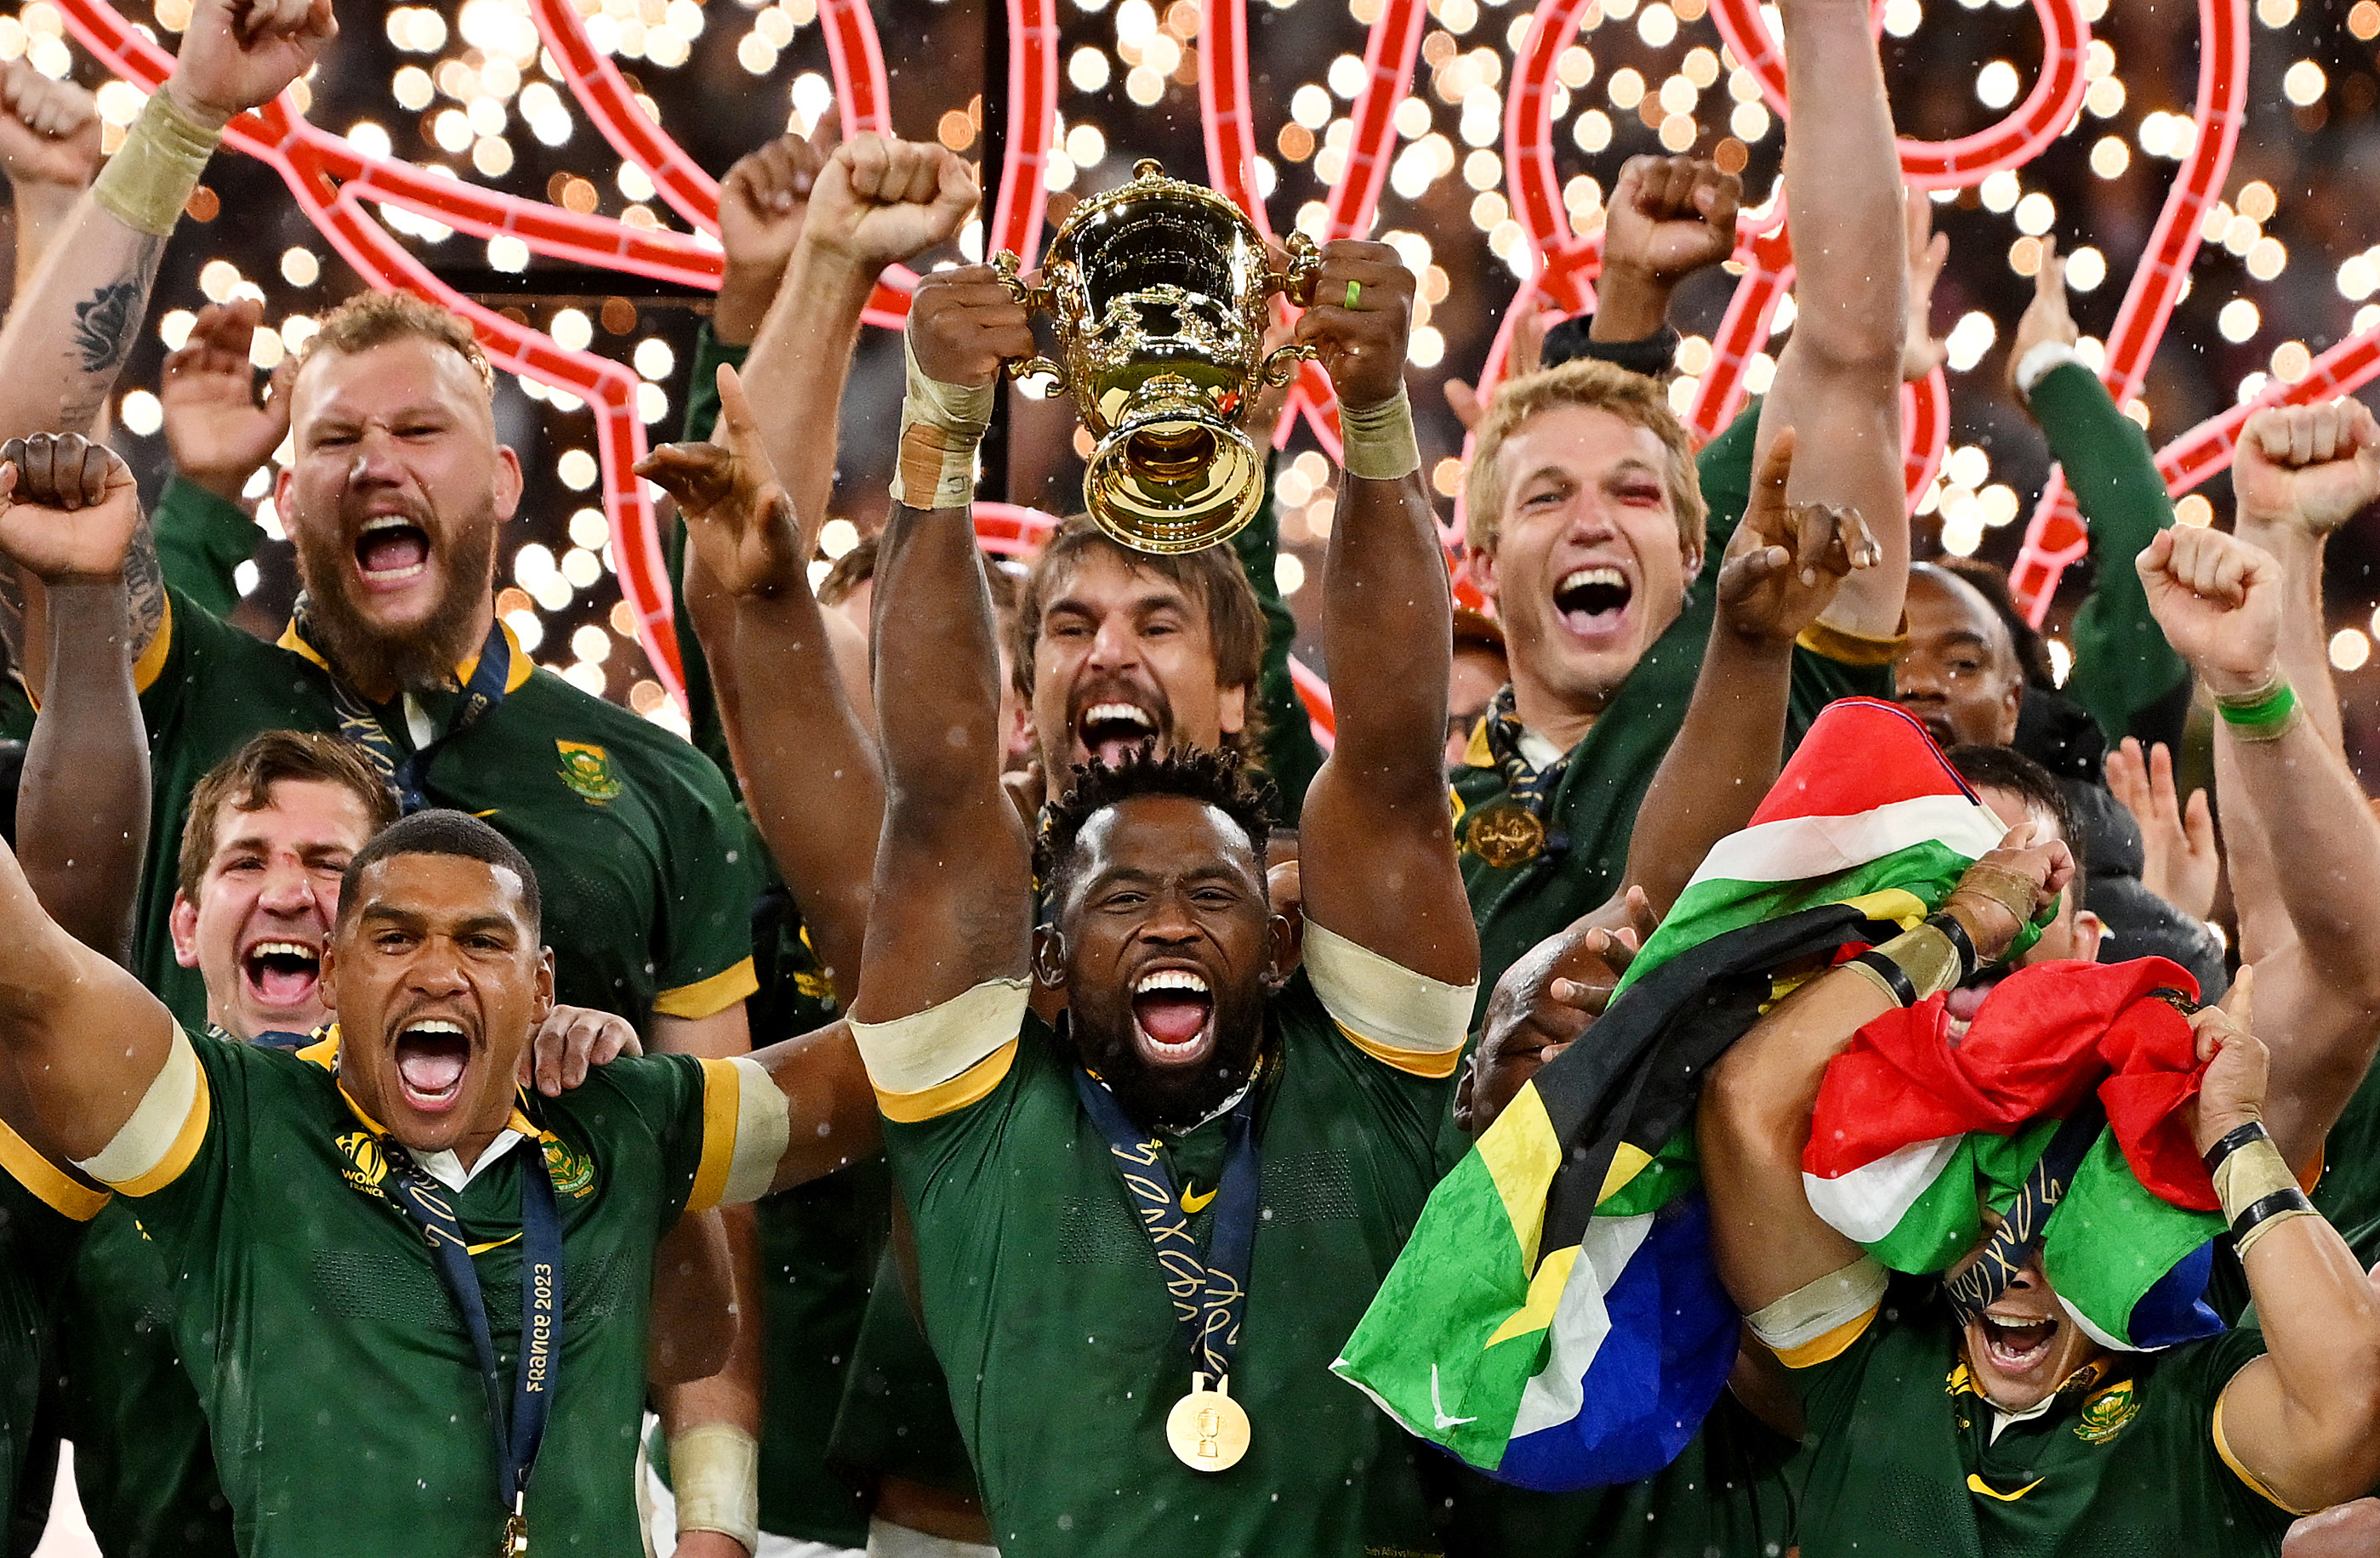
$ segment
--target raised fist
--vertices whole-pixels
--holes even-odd
[[[136,485],[128,465],[103,443],[72,433],[42,433],[0,444],[0,554],[46,583],[119,578],[140,516]]]
[[[817,132],[808,138],[788,133],[751,151],[733,164],[720,185],[718,224],[726,266],[711,323],[720,340],[734,344],[749,344],[758,333],[802,228],[817,176],[832,153],[832,121],[822,116]]]
[[[911,300],[907,327],[908,346],[921,371],[935,381],[960,387],[978,387],[994,381],[1004,360],[1033,357],[1037,350],[1026,310],[990,266],[978,265],[934,272],[921,278]]]
[[[13,185],[48,186],[79,191],[95,176],[101,159],[100,123],[92,95],[69,80],[51,80],[23,59],[0,63],[0,159]]]
[[[2360,401],[2345,398],[2325,405],[2268,407],[2249,418],[2239,440],[2232,473],[2240,523],[2292,525],[2316,535],[2327,535],[2380,496],[2380,423]]]
[[[266,104],[313,66],[338,30],[332,0],[196,0],[166,89],[185,114],[200,124],[220,127],[243,112]]]
[[[1695,272],[1725,260],[1733,250],[1742,187],[1739,177],[1720,172],[1715,163],[1685,156],[1638,155],[1624,164],[1609,200],[1604,226],[1603,270],[1627,272],[1669,289]]]
[[[2274,557],[2250,543],[2213,529],[2176,526],[2160,532],[2135,561],[2151,612],[2171,645],[2216,694],[2249,692],[2269,684],[2277,675],[2284,588],[2282,570]]]
[[[2268,1085],[2269,1053],[2265,1045],[2251,1032],[2253,965],[2243,965],[2219,1006],[2204,1008],[2190,1018],[2198,1060],[2208,1065],[2192,1105],[2194,1143],[2202,1155],[2234,1129],[2261,1117]]]
[[[1402,385],[1415,283],[1396,249],[1385,244],[1342,238],[1321,246],[1311,301],[1298,320],[1293,340],[1314,348],[1342,405],[1359,409],[1377,406],[1394,398]]]
[[[1882,554],[1855,509],[1823,503],[1789,503],[1785,497],[1796,437],[1789,428],[1774,438],[1754,482],[1752,501],[1730,542],[1718,584],[1718,609],[1730,628],[1745,636],[1790,644],[1825,612],[1841,582],[1854,571],[1876,565]]]
[[[294,358],[285,358],[259,403],[249,351],[262,315],[262,305],[252,298],[201,308],[183,346],[165,358],[159,394],[168,448],[178,474],[230,501],[239,501],[249,477],[265,464],[289,429],[288,380],[294,371]]]
[[[874,271],[917,256],[954,237],[978,202],[978,189],[963,159],[937,143],[902,141],[868,131],[836,148],[819,176],[804,236],[823,253]]]
[[[722,364],[717,372],[722,411],[711,443],[665,443],[635,466],[637,473],[666,489],[675,500],[687,526],[688,543],[722,588],[735,596],[765,598],[808,586],[791,502],[778,479],[734,368]]]

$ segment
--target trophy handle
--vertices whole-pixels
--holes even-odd
[[[1296,372],[1295,364],[1302,360],[1315,360],[1317,354],[1315,348],[1309,344],[1290,344],[1278,348],[1267,355],[1260,368],[1261,380],[1268,387],[1278,387],[1290,381]]]
[[[999,280],[1028,315],[1054,313],[1054,299],[1050,286],[1030,287],[1018,276],[1019,259],[1014,252],[1002,249],[995,254],[991,262]],[[1038,355],[1026,359],[1007,359],[1003,365],[1011,380],[1019,380],[1038,375],[1053,380],[1050,393],[1065,393],[1069,386],[1063,367],[1046,356]]]
[[[1314,286],[1321,267],[1318,248],[1312,237],[1302,230],[1293,230],[1283,242],[1291,257],[1284,269],[1267,275],[1267,294],[1281,293],[1301,308],[1312,306]]]

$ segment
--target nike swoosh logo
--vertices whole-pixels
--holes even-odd
[[[1201,1196],[1186,1188],[1181,1200],[1184,1214],[1196,1214],[1211,1203],[1220,1190],[1220,1184]]]
[[[1476,1417],[1453,1418],[1443,1412],[1439,1366],[1434,1363],[1431,1367],[1431,1387],[1433,1412],[1436,1429],[1440,1431],[1476,1421]]]
[[[522,1234],[516,1233],[504,1238],[484,1243],[467,1245],[467,1251],[473,1257],[517,1241],[522,1238]]]
[[[2014,1492],[2003,1493],[1993,1489],[1984,1482],[1978,1474],[1971,1473],[1967,1480],[1970,1490],[2000,1502],[2012,1503],[2021,1499],[2042,1484],[2043,1479],[2038,1479]]]

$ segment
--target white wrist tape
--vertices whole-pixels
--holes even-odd
[[[994,408],[996,383],[965,388],[930,379],[922,371],[905,335],[905,357],[907,378],[891,496],[895,503],[923,511],[967,507],[973,501],[977,448],[988,428]]]
[[[677,1529],[681,1535],[691,1530],[712,1530],[734,1539],[750,1553],[758,1552],[759,1539],[758,1479],[759,1443],[752,1435],[729,1423],[703,1423],[673,1435],[668,1442],[671,1479],[675,1498]]]
[[[95,180],[91,193],[97,204],[136,231],[159,236],[171,235],[224,134],[194,123],[173,103],[169,91],[153,92],[122,144]]]
[[[1418,470],[1421,464],[1408,395],[1401,383],[1393,398],[1378,405],[1354,409],[1342,404],[1340,410],[1342,444],[1342,464],[1349,475],[1366,479],[1398,480]]]
[[[2028,398],[2043,378],[2058,366],[2082,361],[2073,345],[2058,341],[2038,342],[2027,351],[2016,366],[2013,377],[2020,393]]]

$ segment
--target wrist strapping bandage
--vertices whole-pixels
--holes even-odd
[[[752,1435],[731,1424],[715,1422],[698,1425],[672,1436],[668,1442],[671,1479],[675,1496],[677,1531],[708,1530],[726,1535],[743,1545],[748,1554],[758,1552],[759,1539],[758,1479],[759,1444]]]
[[[2218,714],[2236,740],[2255,742],[2277,740],[2294,725],[2300,708],[2292,688],[2286,679],[2277,674],[2265,685],[2244,694],[2218,694],[2214,697]]]
[[[171,235],[224,134],[220,129],[210,130],[192,120],[173,102],[170,92],[162,89],[152,94],[123,143],[95,180],[91,194],[99,206],[136,231],[162,237]]]
[[[1418,470],[1421,463],[1408,396],[1401,383],[1394,396],[1376,406],[1358,408],[1341,405],[1342,465],[1349,475],[1366,479],[1397,481]]]
[[[2228,1133],[2207,1153],[2206,1161],[2240,1259],[2244,1261],[2252,1245],[2276,1225],[2294,1217],[2315,1214],[2315,1210],[2261,1122],[2253,1121]]]
[[[922,371],[905,336],[904,343],[907,379],[897,448],[896,469],[889,490],[894,502],[918,510],[966,508],[974,498],[977,449],[987,429],[994,408],[996,382],[967,388],[932,380]]]
[[[1863,953],[1844,965],[1877,986],[1896,1006],[1908,1007],[1957,986],[1971,970],[1961,949],[1962,937],[1957,941],[1932,920]]]

